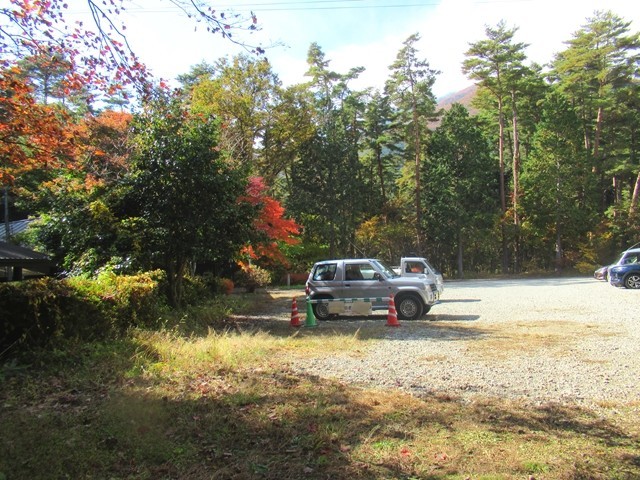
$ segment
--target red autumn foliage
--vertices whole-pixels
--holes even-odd
[[[138,6],[132,0],[85,0],[84,7],[89,12],[87,24],[70,15],[68,0],[10,0],[10,7],[0,7],[0,53],[0,68],[7,68],[18,59],[44,52],[64,58],[70,67],[65,83],[69,91],[88,85],[113,95],[122,85],[133,84],[142,92],[147,92],[151,75],[129,45],[125,34],[126,26],[121,19],[128,5]],[[204,0],[168,0],[168,4],[179,9],[196,23],[204,26],[208,32],[220,35],[233,43],[240,44],[258,53],[265,53],[261,47],[249,47],[231,33],[239,30],[252,31],[257,29],[255,15],[226,14],[217,11]]]
[[[247,196],[241,199],[255,206],[261,207],[258,216],[254,222],[254,226],[257,232],[270,240],[266,241],[258,241],[245,248],[243,252],[247,254],[253,259],[262,259],[267,262],[286,264],[287,262],[278,246],[278,242],[283,242],[287,244],[295,244],[299,241],[295,236],[299,234],[301,227],[293,220],[284,217],[285,209],[277,200],[265,194],[266,186],[261,177],[252,177],[247,187]]]
[[[99,3],[92,0],[87,0],[86,4],[95,24],[86,26],[80,21],[71,21],[68,14],[68,3],[64,0],[9,0],[13,7],[0,9],[0,14],[4,19],[2,32],[0,34],[0,50],[6,54],[1,58],[2,66],[8,67],[16,59],[45,52],[65,59],[70,67],[64,83],[69,91],[78,90],[87,84],[112,94],[121,85],[131,83],[146,86],[148,73],[129,48],[124,34],[125,26],[116,20],[124,9],[122,0],[105,0]]]

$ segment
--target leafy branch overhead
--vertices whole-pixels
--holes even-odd
[[[127,8],[137,6],[132,0],[106,0],[102,1],[86,0],[84,5],[90,21],[70,21],[70,7],[66,0],[10,0],[11,6],[0,8],[0,16],[3,20],[0,30],[0,49],[3,53],[0,64],[4,69],[26,56],[49,55],[58,55],[70,64],[65,86],[69,92],[89,84],[103,91],[112,93],[125,85],[131,85],[143,92],[148,90],[151,75],[144,63],[130,46],[126,34],[127,27],[120,18]],[[248,16],[217,11],[205,2],[198,0],[166,0],[165,3],[205,27],[208,32],[218,35],[253,52],[264,53],[260,46],[251,46],[244,40],[233,35],[238,31],[249,33],[258,29],[257,19],[253,12]]]

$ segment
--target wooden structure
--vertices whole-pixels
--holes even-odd
[[[0,241],[0,281],[15,281],[22,280],[27,276],[37,276],[50,275],[54,268],[54,264],[48,256],[30,249]]]

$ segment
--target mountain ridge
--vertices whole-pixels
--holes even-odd
[[[459,91],[458,91],[447,94],[437,100],[436,111],[439,112],[445,112],[449,110],[453,104],[458,103],[463,105],[468,110],[470,115],[475,115],[479,112],[477,109],[471,106],[472,101],[477,91],[477,85],[471,85]],[[439,119],[429,122],[428,126],[432,131],[439,126],[441,121],[441,117],[437,118]]]
[[[455,103],[459,103],[465,106],[469,110],[471,114],[474,114],[476,110],[470,105],[477,91],[477,87],[475,84],[467,87],[465,89],[447,94],[437,100],[437,108],[447,110]]]

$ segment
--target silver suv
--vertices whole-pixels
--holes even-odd
[[[306,282],[306,293],[312,304],[314,315],[320,320],[326,320],[333,314],[329,306],[330,300],[341,299],[366,299],[371,301],[372,310],[387,310],[389,296],[393,294],[398,318],[408,320],[416,319],[429,312],[431,306],[437,302],[437,288],[433,281],[427,278],[403,277],[394,272],[392,268],[377,259],[342,259],[338,260],[329,260],[315,263]]]

